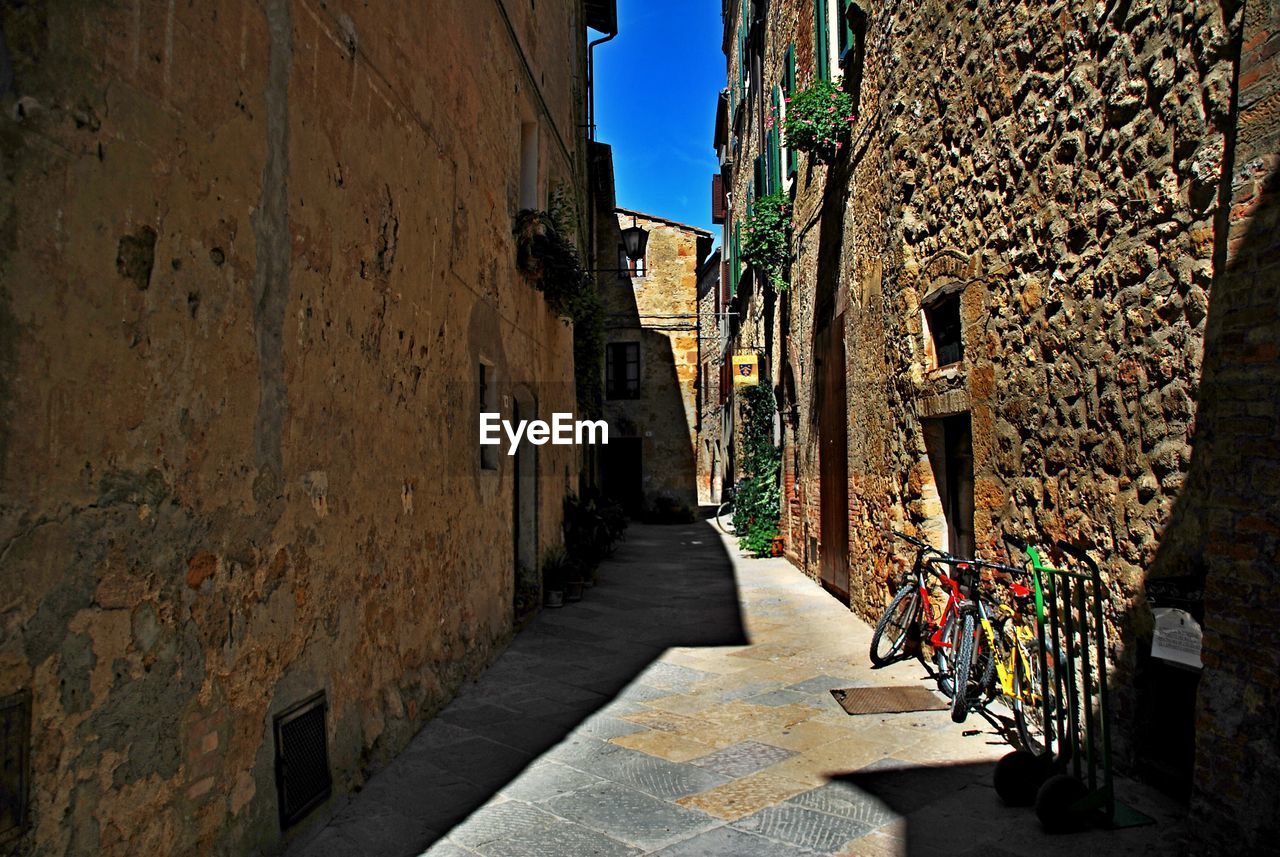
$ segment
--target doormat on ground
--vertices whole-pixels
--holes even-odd
[[[926,688],[919,686],[894,686],[839,689],[831,689],[831,694],[849,715],[913,712],[917,711],[944,710],[949,707],[948,701]]]

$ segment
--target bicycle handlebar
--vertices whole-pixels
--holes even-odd
[[[1020,577],[1030,577],[1031,573],[1025,569],[997,562],[974,558],[966,559],[948,556],[942,556],[933,561],[955,566],[969,565],[979,568],[985,568]]]
[[[915,546],[924,552],[934,554],[940,557],[950,557],[951,555],[939,549],[916,537],[908,535],[896,530],[891,530],[892,533],[899,538]]]

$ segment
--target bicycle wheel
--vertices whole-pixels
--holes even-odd
[[[954,696],[954,660],[955,650],[952,646],[954,641],[956,621],[956,616],[953,614],[948,616],[941,629],[940,636],[943,645],[934,647],[935,678],[940,692],[950,699]]]
[[[870,658],[874,666],[882,667],[899,658],[912,626],[918,622],[920,610],[920,593],[914,582],[909,582],[897,592],[875,627],[870,648]]]
[[[717,527],[724,534],[730,536],[736,535],[736,531],[733,525],[733,502],[730,500],[723,503],[718,507],[714,520]]]
[[[966,720],[971,701],[970,680],[974,672],[975,645],[977,635],[973,613],[966,613],[958,626],[959,632],[953,639],[952,645],[955,651],[951,711],[952,720],[957,723],[962,723]]]
[[[1055,699],[1051,692],[1048,698],[1050,721],[1045,721],[1045,700],[1042,696],[1044,685],[1040,672],[1038,643],[1034,640],[1029,644],[1017,645],[1017,657],[1013,677],[1013,694],[1011,705],[1019,738],[1023,748],[1039,755],[1048,749],[1053,739],[1053,725],[1052,718],[1055,707]],[[1053,670],[1054,660],[1051,651],[1046,659],[1047,668]]]

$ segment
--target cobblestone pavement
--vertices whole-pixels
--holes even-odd
[[[479,680],[470,685],[320,831],[294,844],[291,855],[429,855],[433,857],[499,857],[657,854],[663,857],[794,857],[798,855],[1050,855],[1084,853],[1175,854],[1179,825],[1171,807],[1149,791],[1125,782],[1122,792],[1130,804],[1159,819],[1157,826],[1047,838],[1030,810],[1003,807],[990,785],[993,763],[1009,749],[993,725],[978,717],[956,726],[945,711],[850,717],[830,697],[832,687],[927,683],[915,661],[873,671],[866,656],[871,629],[784,560],[740,559],[710,525],[634,526],[583,602],[541,614]]]

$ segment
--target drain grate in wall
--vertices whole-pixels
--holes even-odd
[[[25,830],[28,820],[28,799],[30,788],[30,758],[29,747],[31,696],[27,690],[0,698],[0,845],[19,835]]]
[[[330,797],[332,782],[328,764],[326,717],[327,707],[325,693],[321,691],[276,716],[274,723],[275,743],[275,768],[281,828],[288,828]]]

